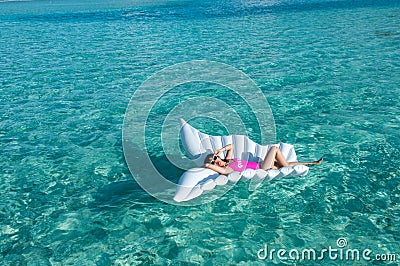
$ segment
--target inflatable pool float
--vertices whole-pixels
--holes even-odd
[[[285,143],[262,145],[256,143],[244,135],[214,136],[203,133],[188,124],[185,120],[181,119],[181,124],[180,137],[184,148],[189,157],[193,160],[198,167],[187,170],[180,178],[174,198],[175,201],[179,202],[191,200],[201,195],[204,191],[213,189],[217,186],[221,186],[225,185],[229,182],[236,182],[240,180],[251,180],[258,183],[264,180],[270,180],[274,178],[292,175],[303,176],[307,174],[310,169],[304,165],[299,165],[284,167],[277,170],[273,169],[266,171],[262,169],[252,170],[254,169],[246,169],[241,172],[233,172],[226,176],[218,173],[210,169],[202,167],[206,156],[215,150],[223,147],[228,144],[233,143],[235,147],[232,157],[244,160],[262,162],[268,151],[272,146],[278,146],[288,162],[297,162],[297,157],[293,145]],[[223,159],[225,154],[221,153],[220,155]]]

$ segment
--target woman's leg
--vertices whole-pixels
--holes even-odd
[[[278,149],[279,151],[279,148],[275,146],[272,146],[265,157],[263,163],[262,161],[261,168],[264,170],[266,170],[274,168],[274,164],[277,152]]]
[[[300,164],[305,165],[313,165],[321,163],[323,160],[323,158],[320,158],[319,160],[311,162],[287,162],[279,148],[275,146],[274,146],[272,147],[271,147],[266,156],[261,166],[262,169],[266,170],[274,168],[275,159],[279,167],[291,166]]]

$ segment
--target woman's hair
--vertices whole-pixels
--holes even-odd
[[[204,164],[210,163],[212,161],[214,154],[211,153],[209,154],[205,157]]]

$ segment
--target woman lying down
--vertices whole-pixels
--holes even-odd
[[[229,144],[224,147],[220,149],[215,150],[213,154],[208,154],[205,159],[204,163],[205,163],[204,167],[208,168],[220,174],[227,175],[234,171],[241,172],[244,170],[249,168],[254,170],[261,169],[265,170],[276,169],[287,166],[292,166],[300,164],[303,165],[314,165],[319,164],[324,160],[321,157],[319,160],[311,162],[287,162],[284,157],[281,151],[278,147],[274,146],[270,148],[263,161],[261,163],[248,161],[235,158],[232,158],[234,146],[233,144]],[[223,159],[219,156],[221,152],[224,152],[227,151],[226,159]]]

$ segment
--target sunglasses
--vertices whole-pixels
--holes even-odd
[[[215,154],[210,162],[210,164],[214,165],[216,160],[220,157],[216,155]]]

